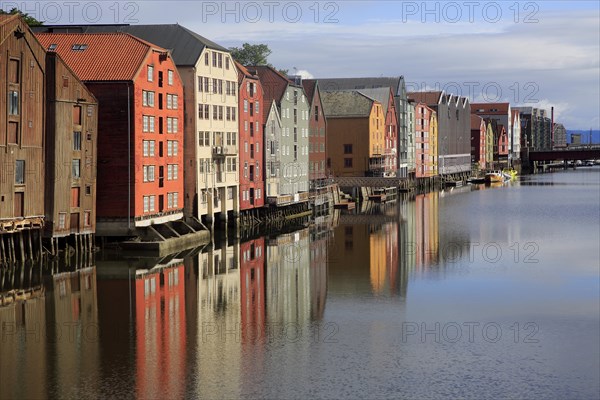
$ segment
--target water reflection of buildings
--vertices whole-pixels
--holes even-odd
[[[407,262],[402,256],[401,250],[406,250],[399,245],[399,238],[403,237],[403,232],[399,229],[404,224],[399,222],[399,203],[392,203],[387,205],[368,207],[368,214],[345,214],[340,217],[340,226],[334,231],[334,240],[329,250],[330,290],[334,293],[366,293],[396,295],[405,295],[406,281],[403,276],[402,263]]]
[[[415,195],[415,241],[415,266],[417,271],[421,271],[432,265],[436,265],[439,260],[439,195],[437,191],[424,194]]]
[[[271,323],[305,323],[310,321],[311,317],[310,255],[309,246],[309,228],[297,232],[281,235],[267,241],[267,304],[267,320]]]
[[[85,265],[82,269],[66,272],[62,268],[56,274],[42,278],[40,265],[34,266],[23,266],[24,277],[28,273],[39,278],[30,281],[35,286],[19,285],[18,295],[12,303],[0,307],[0,398],[14,398],[79,397],[83,394],[78,391],[84,378],[97,374],[100,364],[99,357],[97,300],[95,267]],[[94,380],[86,384],[86,395],[101,396]],[[3,287],[2,294],[7,295],[7,287]],[[20,298],[24,295],[28,296],[25,301]],[[47,390],[50,384],[53,391]]]
[[[225,397],[237,397],[241,396],[240,387],[240,358],[241,350],[240,346],[241,306],[240,267],[239,263],[240,247],[239,242],[212,243],[201,253],[196,257],[198,271],[197,330],[196,339],[198,350],[195,355],[195,367],[197,371],[198,393],[220,393]]]
[[[174,255],[163,258],[125,258],[119,255],[113,256],[106,255],[97,260],[99,278],[98,287],[98,312],[101,329],[100,340],[102,348],[103,380],[115,380],[114,366],[119,364],[129,369],[133,359],[135,368],[122,371],[118,379],[121,386],[115,389],[115,396],[121,391],[134,389],[140,398],[182,397],[185,390],[187,333],[186,328],[186,287],[183,255]]]
[[[183,260],[176,258],[165,264],[156,266],[149,270],[136,270],[134,288],[135,296],[136,368],[136,393],[141,398],[147,398],[160,397],[164,394],[174,394],[181,393],[182,384],[185,380],[186,335],[185,324],[185,285]]]

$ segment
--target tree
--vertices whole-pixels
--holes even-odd
[[[39,26],[43,25],[43,22],[39,21],[35,18],[26,13],[24,13],[16,8],[13,8],[8,12],[0,9],[0,14],[7,15],[12,15],[19,14],[29,26]]]
[[[229,48],[231,54],[234,59],[243,65],[266,66],[272,67],[274,66],[267,61],[272,52],[267,44],[260,44],[252,45],[248,43],[244,43],[241,48],[239,47],[233,47]],[[286,76],[290,70],[278,69],[279,72]]]
[[[248,43],[244,43],[241,48],[237,47],[233,47],[229,49],[233,58],[237,61],[243,65],[269,65],[267,58],[272,52],[266,44],[262,44],[252,45]]]

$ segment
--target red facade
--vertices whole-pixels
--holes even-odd
[[[301,82],[305,91],[310,104],[309,125],[309,178],[314,189],[315,181],[326,178],[328,174],[326,167],[327,154],[326,137],[326,120],[320,95],[320,91],[317,80],[310,80]]]
[[[471,147],[472,163],[477,163],[481,169],[486,169],[486,138],[487,126],[483,118],[478,116],[474,114],[471,114]]]
[[[425,178],[433,175],[433,172],[428,168],[433,164],[432,155],[433,146],[432,145],[430,131],[430,123],[433,111],[433,110],[423,103],[416,103],[415,110],[415,152],[416,174],[416,178]]]
[[[183,213],[183,127],[184,120],[183,97],[183,86],[175,65],[168,51],[127,34],[120,33],[106,34],[39,34],[38,38],[43,45],[59,54],[96,97],[99,105],[98,132],[97,216],[99,234],[117,235],[128,232],[130,228],[178,219]],[[111,223],[102,230],[100,225],[103,221]]]
[[[265,243],[264,238],[257,239],[240,244],[240,273],[241,303],[242,339],[244,343],[258,337],[264,332],[265,326]]]
[[[507,134],[506,129],[504,125],[499,124],[498,127],[498,152],[499,156],[506,157],[508,157],[509,149],[508,143],[509,143]]]
[[[264,186],[264,178],[262,174],[264,161],[263,150],[264,139],[263,130],[263,110],[266,106],[263,100],[263,89],[258,77],[252,74],[244,67],[236,62],[238,72],[239,94],[239,161],[240,165],[239,172],[240,186],[239,190],[240,202],[240,211],[263,207],[265,195]],[[246,164],[248,168],[248,175],[244,176]]]

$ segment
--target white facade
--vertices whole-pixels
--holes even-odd
[[[239,172],[238,81],[237,70],[229,53],[221,51],[205,48],[202,53],[195,67],[186,69],[184,82],[186,89],[186,140],[185,146],[186,162],[185,168],[187,213],[213,222],[218,214],[221,220],[227,220],[228,212],[237,217],[239,210]]]

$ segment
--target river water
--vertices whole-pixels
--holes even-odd
[[[37,288],[37,294],[27,301],[0,307],[0,398],[285,398],[526,398],[587,399],[600,397],[600,169],[596,167],[528,177],[500,187],[472,186],[421,195],[384,206],[368,205],[354,215],[337,213],[319,220],[317,226],[248,241],[224,240],[204,248],[161,259],[102,254],[67,265],[26,268],[16,274],[2,273],[2,288],[23,285]]]

